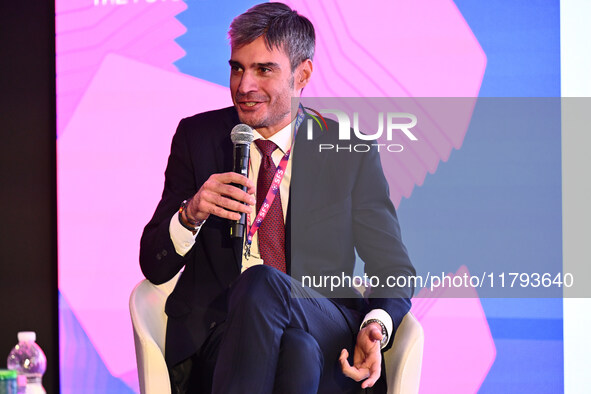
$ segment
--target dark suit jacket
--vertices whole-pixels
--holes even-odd
[[[384,282],[388,275],[414,275],[414,270],[402,241],[395,211],[388,195],[388,187],[382,171],[378,154],[374,150],[368,153],[318,152],[318,143],[339,144],[336,123],[329,120],[329,130],[315,130],[314,140],[308,141],[304,122],[297,136],[293,151],[291,190],[286,225],[286,249],[288,268],[295,279],[301,280],[303,275],[352,275],[355,262],[355,249],[364,262],[366,274],[379,276]],[[173,139],[162,198],[153,217],[145,228],[141,241],[140,262],[143,273],[151,282],[158,284],[168,281],[184,267],[184,271],[166,304],[168,319],[166,342],[166,360],[171,366],[190,356],[200,348],[212,327],[226,318],[226,290],[240,272],[242,245],[229,237],[229,221],[211,215],[202,228],[191,251],[182,257],[176,253],[169,234],[170,219],[177,212],[182,200],[192,197],[211,174],[233,171],[233,149],[229,132],[239,121],[235,109],[231,107],[199,114],[182,120]],[[371,298],[363,300],[349,288],[333,292],[317,289],[335,300],[341,307],[353,308],[362,315],[372,309],[381,308],[389,313],[396,329],[409,309],[412,288],[396,289],[380,287],[372,290]],[[351,329],[355,332],[359,323],[351,321]]]

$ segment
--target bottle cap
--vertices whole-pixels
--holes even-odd
[[[36,340],[36,332],[32,331],[20,331],[22,332],[18,332],[18,341],[21,342],[35,342]]]
[[[16,370],[12,370],[0,369],[0,381],[7,380],[13,380],[17,379],[17,376],[18,374]]]

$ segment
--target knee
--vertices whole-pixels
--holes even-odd
[[[267,288],[283,282],[286,278],[282,278],[282,273],[277,269],[264,265],[257,265],[249,268],[237,278],[233,285],[234,289],[240,289],[244,288],[248,289],[250,293],[258,291],[263,291]]]
[[[261,264],[259,265],[255,265],[247,269],[241,274],[237,280],[237,283],[244,282],[253,282],[272,279],[281,275],[280,271],[276,269],[266,265]]]
[[[317,393],[323,369],[323,357],[322,352],[317,342],[314,337],[302,329],[290,327],[284,330],[283,336],[282,336],[278,362],[276,371],[274,393]]]
[[[250,306],[256,307],[262,305],[261,300],[265,300],[265,302],[272,302],[276,300],[283,303],[289,295],[289,281],[285,274],[274,268],[263,265],[259,265],[248,268],[244,273],[243,272],[231,286],[230,291],[230,306],[238,306],[247,308]]]
[[[296,328],[290,327],[285,330],[281,340],[281,352],[282,356],[289,360],[288,364],[293,365],[299,365],[310,364],[314,366],[320,367],[320,371],[324,361],[322,351],[316,340],[312,335],[300,328]]]

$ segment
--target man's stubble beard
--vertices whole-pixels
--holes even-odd
[[[270,115],[266,119],[262,119],[257,122],[261,123],[251,124],[246,120],[239,116],[241,122],[255,129],[267,128],[275,125],[281,122],[286,116],[290,117],[291,113],[291,93],[288,98],[289,100],[289,106],[288,104],[286,112],[279,114],[274,114],[270,106],[268,113]],[[294,77],[293,72],[289,80],[289,88],[290,92],[293,91],[294,83]]]

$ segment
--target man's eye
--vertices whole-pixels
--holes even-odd
[[[259,69],[261,73],[267,73],[273,71],[270,68],[266,67],[262,67]]]
[[[236,65],[232,65],[231,67],[231,71],[234,72],[238,72],[242,71],[242,68],[241,67]]]

